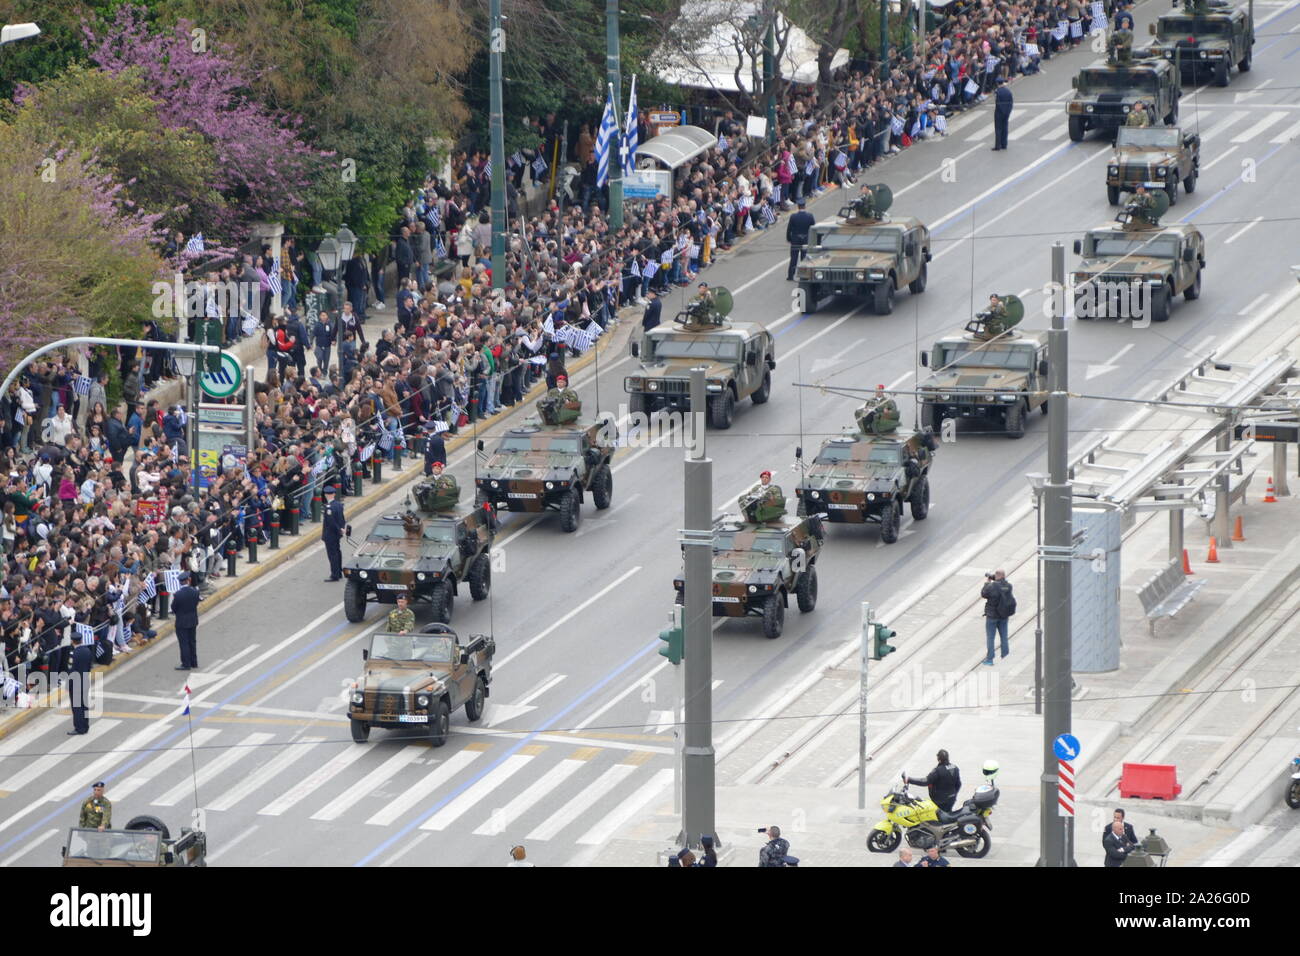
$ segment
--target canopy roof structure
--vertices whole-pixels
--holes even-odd
[[[693,126],[682,126],[669,129],[649,138],[637,147],[638,166],[643,157],[650,157],[671,169],[675,169],[708,150],[718,142],[717,135],[705,129]]]

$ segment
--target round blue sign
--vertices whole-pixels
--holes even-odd
[[[1066,733],[1058,736],[1053,742],[1054,752],[1059,760],[1070,761],[1077,759],[1081,749],[1078,739],[1071,734]]]

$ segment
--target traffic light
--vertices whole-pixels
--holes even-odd
[[[201,319],[198,324],[199,344],[221,346],[223,334],[222,321],[218,318]],[[201,367],[203,372],[214,373],[221,371],[221,355],[217,353],[203,353]]]
[[[659,639],[665,644],[657,650],[660,656],[666,657],[673,665],[680,664],[684,656],[684,630],[681,624],[679,613],[676,608],[672,616],[670,626],[659,632]]]
[[[894,652],[896,648],[887,642],[896,636],[896,632],[882,623],[874,623],[875,628],[871,659],[877,661],[881,660],[887,655]]]

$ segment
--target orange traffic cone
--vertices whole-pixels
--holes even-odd
[[[1217,555],[1217,543],[1215,537],[1210,537],[1209,552],[1206,561],[1208,563],[1219,563],[1219,559]]]
[[[1273,477],[1270,476],[1267,483],[1266,494],[1262,501],[1265,503],[1276,503],[1275,491]]]
[[[1194,574],[1190,566],[1188,552],[1185,547],[1182,552],[1182,559],[1183,573],[1186,575],[1190,575]]]
[[[1243,517],[1239,515],[1236,518],[1231,540],[1236,542],[1245,541],[1243,526]]]

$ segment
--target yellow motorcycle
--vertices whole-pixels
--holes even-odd
[[[923,851],[935,845],[943,852],[954,850],[961,856],[969,858],[984,858],[991,846],[989,817],[999,798],[999,789],[988,785],[982,786],[955,812],[944,811],[928,798],[914,797],[909,792],[905,774],[901,784],[887,793],[880,801],[886,818],[876,824],[867,841],[868,851],[884,853],[893,852],[905,836],[909,847]]]

